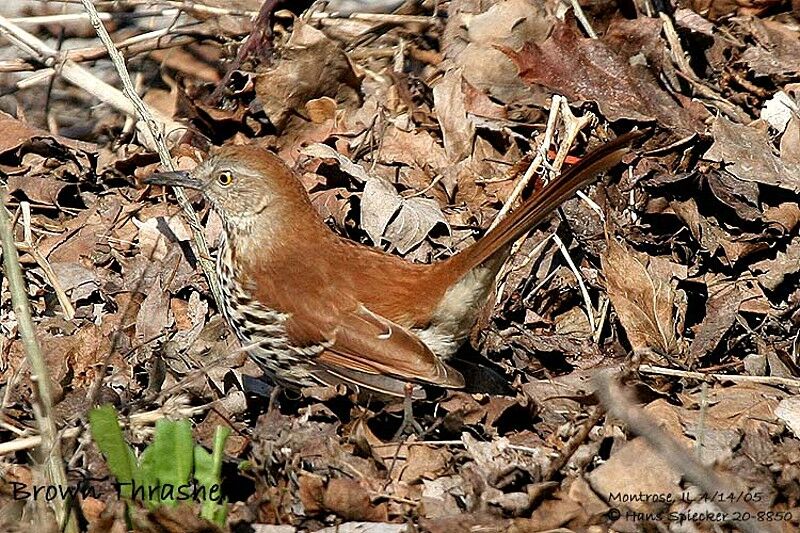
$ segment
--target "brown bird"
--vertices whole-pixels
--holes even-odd
[[[445,363],[466,340],[493,287],[496,274],[508,256],[512,244],[603,171],[618,163],[641,132],[630,132],[595,150],[530,198],[474,244],[446,260],[431,264],[415,264],[391,254],[338,237],[322,220],[294,172],[276,155],[254,146],[226,146],[192,170],[155,174],[143,180],[147,183],[200,189],[224,222],[224,238],[218,251],[217,270],[224,301],[223,315],[247,351],[275,382],[295,387],[345,383],[357,391],[402,397],[407,395],[409,382],[457,389],[464,385],[463,375]]]

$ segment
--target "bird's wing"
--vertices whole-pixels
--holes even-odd
[[[286,323],[291,338],[299,344],[313,340],[323,347],[315,361],[346,381],[374,388],[375,376],[386,376],[394,379],[393,388],[397,388],[396,380],[431,384],[443,387],[459,388],[464,386],[464,380],[460,373],[444,363],[411,331],[359,305],[354,311],[337,314],[323,331],[319,331],[319,320],[305,321],[303,315],[293,314]],[[324,338],[320,343],[320,332]]]

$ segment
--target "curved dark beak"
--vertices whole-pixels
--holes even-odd
[[[195,189],[201,189],[201,182],[192,177],[189,171],[181,170],[183,171],[173,171],[169,172],[155,173],[143,179],[143,183],[151,184],[166,185],[183,187]]]

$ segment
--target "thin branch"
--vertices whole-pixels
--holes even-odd
[[[575,264],[571,257],[567,248],[557,234],[554,234],[552,238],[554,242],[561,252],[569,268],[577,280],[581,294],[583,299],[591,329],[593,333],[596,329],[596,324],[595,311],[589,294],[580,271]]]
[[[149,134],[153,140],[163,167],[170,171],[175,170],[166,143],[166,135],[164,122],[157,121],[152,112],[138,95],[126,68],[124,58],[114,44],[98,15],[97,11],[90,0],[81,0],[84,7],[90,18],[91,23],[100,39],[105,46],[123,84],[123,93],[134,107],[136,116],[146,127]],[[174,187],[174,193],[192,231],[196,250],[196,256],[205,275],[218,308],[222,309],[222,299],[209,249],[204,237],[201,224],[182,188]]]
[[[31,226],[30,206],[29,202],[21,202],[20,205],[22,211],[23,227],[23,241],[16,243],[16,249],[29,253],[41,268],[54,291],[61,306],[64,316],[68,320],[72,320],[75,315],[75,309],[61,284],[59,279],[46,257],[37,248],[33,240]]]
[[[521,179],[517,182],[512,192],[495,218],[489,228],[489,231],[498,225],[502,219],[506,216],[538,170],[544,161],[549,147],[552,142],[554,136],[557,118],[561,109],[560,101],[564,98],[559,95],[553,95],[551,103],[550,112],[542,141],[537,150],[536,155]]]
[[[172,409],[168,404],[154,410],[134,414],[119,421],[121,426],[133,429],[137,429],[154,425],[157,421],[166,417],[183,418],[191,418],[203,413],[211,408],[213,402],[199,406],[185,406]],[[0,457],[13,453],[34,448],[42,444],[42,435],[31,435],[0,443]],[[84,431],[85,427],[73,427],[63,431],[60,439],[68,439],[77,437]]]
[[[584,30],[591,39],[597,39],[598,37],[596,33],[593,29],[588,19],[583,11],[581,6],[578,0],[570,0],[570,5],[573,7],[573,11],[578,21]]]
[[[542,477],[542,481],[552,481],[561,469],[565,467],[581,445],[586,441],[592,430],[606,414],[606,409],[602,406],[596,406],[587,419],[583,421],[580,430],[574,435],[570,439],[561,451],[559,455],[548,467]]]
[[[736,480],[731,476],[723,475],[699,462],[689,451],[640,408],[636,406],[627,392],[619,384],[610,372],[604,371],[596,373],[593,381],[597,387],[597,395],[610,414],[621,420],[634,433],[645,439],[649,445],[676,471],[683,474],[690,482],[708,494],[723,493],[721,494],[735,493]],[[751,520],[729,521],[743,531],[749,533],[777,531],[770,524],[756,521],[757,511],[747,503],[721,499],[713,502],[729,516],[750,516]]]
[[[37,395],[31,402],[41,436],[40,456],[43,460],[46,479],[53,485],[65,487],[67,483],[60,443],[52,409],[53,405],[49,374],[37,340],[31,314],[29,301],[15,244],[11,219],[0,194],[0,238],[2,245],[4,269],[8,282],[21,340],[32,371],[31,378],[35,384]],[[57,498],[51,502],[58,522],[70,532],[77,532],[77,523],[74,515],[67,507],[65,500]]]
[[[651,374],[663,375],[693,379],[705,382],[712,381],[728,381],[736,383],[756,383],[791,387],[796,389],[800,389],[800,379],[775,376],[758,376],[727,374],[695,372],[643,364],[638,367],[638,371],[642,373]]]

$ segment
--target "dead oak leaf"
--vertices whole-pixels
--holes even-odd
[[[716,349],[720,341],[734,323],[742,302],[747,296],[736,281],[728,280],[715,280],[711,279],[708,284],[709,297],[706,306],[706,315],[698,326],[696,335],[689,349],[689,358],[690,364],[696,362],[702,357]]]
[[[800,164],[782,160],[773,154],[766,128],[762,129],[744,125],[738,125],[722,117],[717,117],[713,123],[711,133],[714,138],[714,143],[704,156],[708,160],[726,163],[725,169],[740,180],[774,186],[800,193]]]
[[[773,259],[767,259],[755,262],[749,268],[758,278],[760,284],[765,288],[771,291],[777,290],[779,286],[785,282],[787,278],[792,276],[800,270],[800,238],[796,237],[788,243],[785,251],[778,251]]]
[[[755,45],[747,47],[739,60],[748,66],[757,76],[782,77],[788,77],[796,75],[800,70],[800,41],[795,27],[780,21],[764,20],[755,17],[739,19],[736,24],[755,37]]]
[[[629,341],[634,351],[643,350],[653,350],[666,355],[674,354],[680,352],[680,342],[675,330],[676,317],[675,306],[678,296],[669,281],[653,274],[635,252],[626,248],[611,238],[606,252],[601,259],[606,279],[608,295],[626,332]]]
[[[36,140],[45,139],[53,141],[70,149],[88,152],[95,152],[97,148],[96,145],[59,136],[31,126],[24,122],[17,119],[11,115],[0,111],[0,130],[3,134],[0,138],[0,154],[4,154],[12,150],[15,150],[26,143],[30,143]]]
[[[379,244],[384,240],[388,242],[401,253],[405,254],[420,243],[433,229],[438,224],[442,224],[449,230],[449,226],[437,202],[431,199],[418,197],[406,198],[402,197],[391,184],[382,179],[371,178],[366,183],[361,202],[361,224],[374,244]]]
[[[627,57],[612,45],[601,40],[581,37],[569,24],[558,24],[551,35],[543,43],[528,42],[518,51],[503,47],[502,51],[516,64],[521,78],[529,84],[541,86],[564,95],[570,100],[588,100],[595,101],[606,118],[612,121],[623,119],[641,121],[656,120],[665,126],[686,132],[698,131],[702,126],[698,121],[691,118],[658,84],[650,69],[636,64],[635,57]],[[651,31],[660,31],[660,24]]]
[[[155,285],[151,287],[140,307],[136,321],[136,333],[137,339],[141,342],[145,342],[161,334],[174,323],[174,317],[170,308],[170,294],[166,290],[162,288],[160,279],[156,278]]]
[[[796,436],[800,437],[800,397],[783,398],[775,410],[775,414],[792,432]]]
[[[461,69],[457,69],[446,71],[442,80],[433,89],[434,107],[436,116],[441,128],[445,152],[452,163],[457,162],[469,156],[472,146],[475,133],[475,127],[472,121],[467,117],[466,100],[463,85]]]
[[[363,520],[381,522],[387,520],[387,508],[385,504],[375,505],[371,503],[368,491],[357,481],[346,478],[335,478],[328,481],[327,486],[322,477],[312,474],[304,474],[299,479],[299,494],[305,513],[311,515],[326,511],[332,512],[348,520]]]
[[[322,32],[298,20],[286,45],[282,50],[282,57],[256,76],[255,92],[272,124],[280,131],[284,128],[294,113],[305,114],[307,101],[331,96],[336,102],[353,102],[359,100],[358,91],[360,82],[346,54]]]
[[[73,197],[77,195],[77,187],[73,184],[68,183],[51,177],[45,178],[37,176],[25,175],[21,176],[10,176],[8,179],[8,189],[10,193],[22,192],[27,199],[33,202],[46,205],[60,206],[64,197],[68,195]]]

